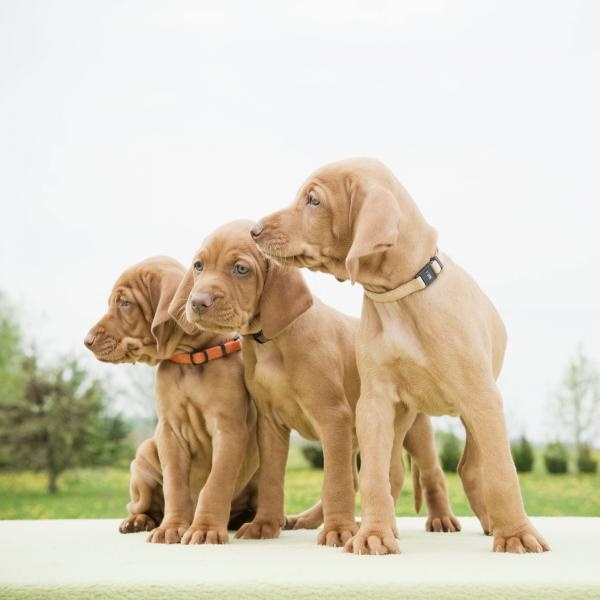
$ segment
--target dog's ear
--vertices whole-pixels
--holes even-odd
[[[264,336],[270,339],[276,336],[287,327],[309,308],[313,302],[313,297],[299,269],[294,267],[283,267],[267,260],[267,271],[259,306],[260,322]]]
[[[186,318],[186,305],[193,288],[193,273],[192,268],[189,268],[175,291],[169,306],[168,307],[168,313],[171,317],[186,334],[191,335],[198,332],[198,328]]]
[[[168,310],[170,304],[181,280],[181,270],[174,267],[172,268],[161,269],[161,273],[155,273],[151,272],[146,275],[145,281],[149,296],[153,317],[151,324],[151,333],[156,342],[158,351],[162,352],[175,332],[176,328],[170,317]]]
[[[350,204],[350,217],[349,222],[351,230],[352,240],[345,264],[351,282],[355,283],[359,274],[361,258],[385,251],[394,245],[398,239],[401,214],[397,201],[392,192],[379,183],[360,185],[351,191]]]

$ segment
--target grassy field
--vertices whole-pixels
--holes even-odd
[[[121,517],[125,515],[125,506],[128,501],[128,487],[129,473],[126,469],[103,468],[99,469],[84,469],[65,473],[59,481],[60,492],[53,497],[46,493],[44,476],[30,472],[18,473],[0,473],[0,519],[87,518]],[[554,476],[543,473],[541,469],[537,472],[521,475],[520,479],[527,510],[532,515],[557,515],[600,516],[600,475],[577,476],[573,475]],[[322,482],[322,471],[309,469],[297,448],[292,448],[286,479],[286,510],[290,515],[308,507],[318,499]],[[458,477],[453,474],[447,474],[447,478],[451,501],[455,513],[460,516],[471,514]],[[410,477],[408,477],[396,510],[399,515],[414,515]]]

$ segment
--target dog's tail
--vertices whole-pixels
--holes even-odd
[[[422,506],[422,502],[423,496],[421,484],[420,479],[420,473],[417,465],[414,460],[410,462],[411,464],[413,491],[414,505],[416,513],[419,514]]]

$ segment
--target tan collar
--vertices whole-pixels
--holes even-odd
[[[434,255],[422,269],[415,275],[414,279],[391,290],[379,293],[369,290],[365,288],[364,291],[366,296],[375,302],[382,303],[387,303],[399,300],[413,293],[424,289],[437,279],[444,266],[438,256]]]

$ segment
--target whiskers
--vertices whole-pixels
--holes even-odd
[[[294,257],[286,256],[283,251],[286,243],[281,240],[274,240],[265,243],[259,247],[260,251],[268,258],[272,259],[275,267],[283,269],[293,265],[294,261]]]
[[[94,350],[95,354],[102,356],[108,356],[113,354],[117,349],[119,345],[117,340],[112,337],[106,336],[99,345],[99,347]]]
[[[97,359],[103,362],[118,362],[126,358],[128,353],[122,348],[120,343],[115,339],[111,337],[107,337],[102,342],[98,348],[94,350],[94,354]]]

